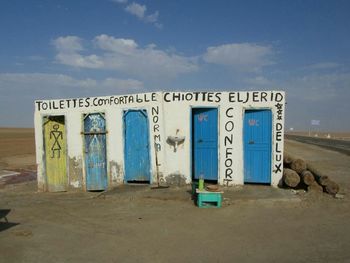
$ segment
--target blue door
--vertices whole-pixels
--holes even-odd
[[[244,117],[244,181],[247,183],[263,183],[270,184],[271,180],[271,155],[272,121],[272,114],[270,110],[246,110]]]
[[[148,121],[147,112],[144,110],[129,110],[124,113],[124,127],[125,149],[125,182],[141,182],[150,183],[150,157],[149,136]]]
[[[84,119],[84,127],[85,149],[85,156],[86,178],[86,184],[87,190],[105,190],[107,187],[107,176],[106,153],[106,128],[104,115],[100,113],[95,113],[86,115]]]
[[[216,108],[193,108],[192,111],[192,156],[193,178],[196,179],[202,178],[206,180],[218,180],[218,116]]]

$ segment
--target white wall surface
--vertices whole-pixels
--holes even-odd
[[[285,93],[281,91],[251,91],[244,92],[164,92],[137,94],[128,95],[40,101],[35,101],[35,124],[36,154],[38,169],[38,184],[39,190],[45,190],[45,170],[42,126],[43,117],[49,115],[64,115],[66,122],[68,159],[68,175],[70,188],[85,189],[84,139],[82,134],[84,114],[95,112],[105,112],[107,135],[107,163],[108,183],[109,187],[124,183],[124,153],[123,112],[129,109],[146,109],[148,116],[150,136],[151,177],[151,183],[157,183],[155,145],[161,150],[157,153],[160,181],[165,184],[172,174],[179,176],[188,183],[192,181],[191,168],[191,112],[194,107],[213,107],[218,108],[218,147],[219,155],[218,182],[222,185],[239,185],[244,183],[243,158],[243,121],[244,111],[248,109],[270,109],[272,113],[272,133],[271,174],[271,185],[277,186],[282,176],[283,150]],[[185,136],[185,142],[179,145],[175,153],[173,146],[166,142],[167,136]]]

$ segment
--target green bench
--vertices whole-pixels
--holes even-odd
[[[197,199],[197,203],[198,207],[203,208],[211,207],[215,207],[220,208],[222,205],[222,196],[223,192],[213,192],[202,190],[196,189]]]

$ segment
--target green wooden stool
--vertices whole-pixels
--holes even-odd
[[[212,192],[203,190],[201,191],[197,189],[196,188],[197,198],[197,203],[198,207],[203,208],[211,207],[215,207],[220,208],[222,205],[222,196],[223,192]]]

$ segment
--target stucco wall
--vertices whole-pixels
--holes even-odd
[[[162,92],[128,95],[40,101],[35,101],[35,118],[36,154],[38,169],[38,186],[40,190],[46,190],[43,136],[42,129],[43,117],[49,115],[65,115],[67,139],[67,160],[69,189],[85,189],[84,141],[81,133],[83,129],[83,117],[85,113],[100,112],[105,113],[107,134],[107,161],[108,187],[124,183],[124,153],[123,112],[129,109],[143,109],[147,110],[150,135],[151,183],[157,183],[155,152],[155,146],[159,149],[157,153],[160,181],[170,183],[172,178],[178,177],[187,183],[191,183],[191,109],[198,107],[213,107],[218,108],[218,147],[219,155],[218,182],[223,185],[244,184],[243,161],[243,121],[244,111],[248,109],[270,109],[272,113],[272,133],[271,176],[271,185],[277,186],[282,176],[285,93],[280,91],[252,91],[248,92]],[[185,142],[179,145],[176,152],[171,144],[167,143],[167,136],[185,136]]]

